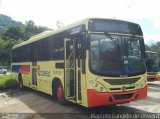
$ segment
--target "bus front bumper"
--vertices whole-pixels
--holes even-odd
[[[156,81],[160,81],[160,76],[158,76],[157,78],[156,76]]]
[[[132,91],[120,92],[113,93],[109,92],[110,93],[106,92],[105,93],[103,92],[98,92],[93,89],[89,89],[87,90],[88,102],[88,107],[92,107],[105,105],[118,104],[127,103],[133,101],[139,100],[143,100],[147,98],[147,91],[148,87],[147,85],[143,88]]]

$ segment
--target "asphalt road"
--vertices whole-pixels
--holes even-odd
[[[147,100],[139,101],[126,104],[122,104],[114,106],[107,106],[92,108],[88,108],[90,109],[75,104],[69,103],[68,104],[64,106],[60,105],[57,101],[50,96],[40,92],[34,91],[29,89],[25,90],[13,89],[15,90],[10,90],[6,92],[0,92],[0,119],[2,116],[2,119],[6,119],[6,117],[12,117],[22,119],[38,119],[43,118],[41,119],[58,118],[58,119],[63,117],[67,119],[74,118],[82,119],[83,118],[96,118],[95,115],[100,113],[107,114],[108,119],[110,115],[110,114],[125,113],[131,114],[142,113],[160,113],[160,82],[156,83],[149,83],[149,89],[148,96]]]

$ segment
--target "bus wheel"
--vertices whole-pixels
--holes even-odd
[[[66,102],[63,89],[62,84],[59,84],[56,89],[56,95],[57,99],[60,104],[65,104]]]

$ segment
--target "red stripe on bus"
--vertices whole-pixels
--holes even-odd
[[[87,90],[88,102],[88,107],[92,107],[105,105],[118,104],[125,103],[138,100],[143,100],[147,98],[147,92],[148,86],[145,86],[144,88],[132,91],[125,92],[111,93],[102,92],[98,92],[93,89],[89,89]],[[123,95],[131,95],[129,94],[134,94],[129,98],[124,99],[115,99],[116,95],[117,97],[118,98],[119,95],[119,98],[124,98]]]
[[[24,74],[29,74],[30,72],[30,65],[21,65],[20,68],[21,73]]]
[[[160,81],[160,76],[156,76],[156,81]]]

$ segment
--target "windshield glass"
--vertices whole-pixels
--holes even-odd
[[[125,36],[118,35],[100,34],[91,34],[90,37],[90,70],[96,73],[103,75],[109,75],[113,76],[118,75],[116,76],[123,75],[130,75],[144,73],[145,71],[145,64],[143,54],[144,54],[142,50],[143,40],[140,38]]]
[[[147,55],[147,62],[146,63],[147,67],[147,71],[152,72],[156,72],[160,70],[160,59],[158,55],[158,53],[148,53],[150,52],[146,53]]]

